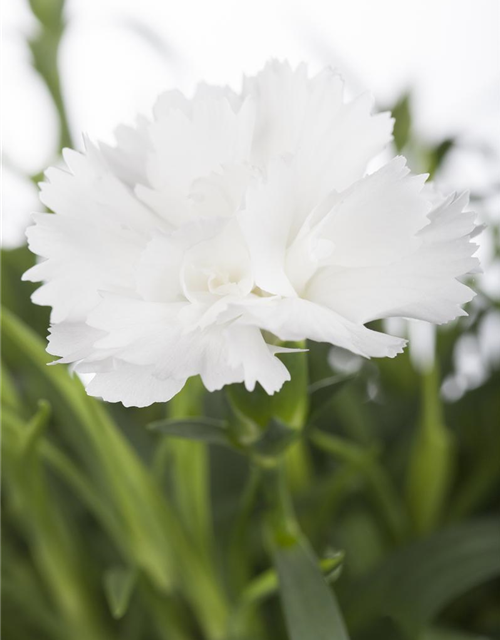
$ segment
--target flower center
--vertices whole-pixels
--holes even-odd
[[[220,266],[207,265],[193,263],[185,265],[182,275],[184,292],[187,298],[192,302],[210,303],[216,295],[218,297],[227,296],[244,297],[250,293],[253,287],[253,281],[250,275],[243,270],[228,269]]]
[[[240,298],[250,294],[254,286],[254,282],[248,252],[233,234],[229,234],[229,228],[226,232],[196,245],[186,252],[181,272],[181,282],[185,297],[192,302],[210,304],[223,297],[228,296]]]

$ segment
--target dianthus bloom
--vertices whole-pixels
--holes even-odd
[[[271,62],[254,78],[245,78],[241,93],[200,84],[192,100],[173,90],[159,97],[151,120],[139,119],[136,127],[119,127],[114,147],[86,142],[86,153],[64,152],[69,171],[50,168],[41,187],[41,201],[56,214],[36,214],[28,235],[30,249],[44,259],[26,273],[25,279],[44,282],[32,297],[36,303],[53,307],[48,351],[81,372],[95,374],[87,388],[88,394],[138,407],[171,399],[191,376],[199,375],[209,391],[240,381],[251,391],[257,382],[271,395],[289,379],[289,371],[276,355],[283,351],[278,341],[312,340],[336,345],[367,357],[393,357],[403,349],[404,340],[365,328],[369,321],[398,315],[442,324],[464,313],[461,307],[474,293],[456,279],[478,267],[470,237],[474,229],[474,215],[466,210],[467,196],[441,198],[425,185],[426,176],[411,176],[402,156],[367,176],[367,163],[391,141],[392,121],[388,113],[371,115],[372,100],[367,94],[345,103],[341,78],[329,69],[310,79],[304,64],[293,70],[286,64]]]

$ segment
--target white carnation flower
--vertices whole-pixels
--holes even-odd
[[[242,381],[250,391],[258,381],[269,394],[279,390],[290,374],[276,354],[284,350],[264,340],[270,334],[285,342],[307,339],[338,345],[366,357],[392,357],[403,350],[404,340],[365,328],[365,322],[399,315],[442,324],[464,313],[460,307],[474,296],[471,290],[456,279],[478,267],[470,237],[475,225],[464,195],[438,199],[424,184],[425,176],[411,176],[401,156],[371,175],[366,175],[367,164],[391,139],[392,120],[387,113],[372,116],[372,98],[364,95],[346,104],[341,77],[328,70],[310,80],[304,64],[294,71],[286,64],[272,62],[254,78],[245,79],[242,92],[201,85],[191,101],[175,90],[159,97],[152,121],[140,119],[135,128],[119,127],[116,147],[86,143],[85,155],[66,150],[64,156],[70,171],[48,169],[40,198],[55,214],[37,214],[28,233],[30,249],[44,259],[25,274],[25,279],[44,282],[32,297],[36,303],[53,307],[49,352],[80,371],[95,374],[87,388],[88,394],[138,407],[171,399],[191,376],[200,375],[209,391]]]

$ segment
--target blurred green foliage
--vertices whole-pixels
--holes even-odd
[[[308,354],[281,356],[297,370],[280,395],[259,405],[243,389],[207,394],[196,380],[167,407],[156,405],[143,410],[106,405],[87,397],[80,383],[64,366],[46,367],[51,358],[44,352],[49,310],[31,305],[32,285],[19,277],[35,260],[26,247],[2,253],[2,428],[3,519],[2,544],[2,631],[6,640],[197,640],[318,640],[351,638],[355,640],[475,640],[500,637],[500,370],[491,370],[482,383],[452,403],[442,404],[439,384],[453,369],[453,348],[463,334],[474,334],[492,302],[438,333],[435,368],[424,375],[415,371],[407,352],[394,360],[364,362],[356,374],[338,374],[330,367],[327,345],[310,344]],[[60,147],[70,142],[57,69],[57,52],[64,28],[63,2],[30,0],[41,29],[30,45],[35,66],[48,85],[61,119]],[[416,139],[411,124],[411,97],[406,94],[395,107],[395,148],[418,160],[418,169],[435,173],[455,142],[447,139],[433,148]],[[276,456],[288,447],[283,463],[276,464]]]

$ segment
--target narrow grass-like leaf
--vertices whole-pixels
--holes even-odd
[[[23,415],[24,409],[20,398],[14,383],[7,368],[2,361],[1,367],[0,380],[0,390],[1,404],[15,411],[19,415]]]
[[[15,507],[16,516],[32,560],[54,602],[66,635],[71,635],[77,640],[111,640],[107,630],[102,623],[82,561],[82,543],[76,530],[53,496],[39,456],[40,432],[37,426],[46,420],[46,407],[42,406],[28,426],[8,412],[4,412],[3,419],[2,457],[6,482],[6,495]],[[26,435],[34,430],[36,435],[26,440]],[[29,448],[25,446],[28,440]]]
[[[312,552],[304,539],[301,538],[289,545],[275,545],[273,552],[274,561],[279,578],[280,592],[284,613],[290,640],[348,640],[348,635],[335,596],[318,567]]]
[[[278,575],[276,569],[272,568],[262,573],[251,581],[242,593],[239,601],[233,612],[230,622],[230,629],[234,636],[239,638],[246,627],[246,622],[253,609],[268,598],[276,594],[279,589],[279,584]],[[319,569],[327,582],[331,584],[337,579],[340,574],[344,557],[344,552],[337,552],[319,561]]]
[[[112,509],[116,510],[121,524],[119,545],[125,548],[131,565],[141,567],[161,590],[168,590],[175,584],[183,593],[193,608],[208,638],[215,640],[224,637],[227,613],[225,597],[213,569],[187,536],[166,496],[161,494],[152,477],[100,403],[87,396],[80,382],[70,377],[64,367],[46,367],[50,359],[45,352],[43,343],[27,326],[5,310],[2,320],[2,334],[8,347],[4,351],[12,368],[24,364],[51,402],[55,418],[64,428],[61,433],[82,457],[92,482],[96,482]]]

